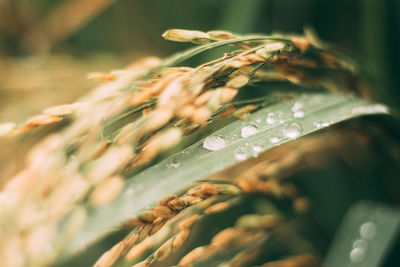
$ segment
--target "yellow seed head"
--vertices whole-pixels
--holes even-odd
[[[8,123],[0,123],[0,137],[5,136],[9,134],[16,128],[16,124],[11,122],[6,122]]]
[[[211,42],[210,40],[210,36],[207,34],[203,32],[199,31],[188,30],[178,29],[170,29],[172,30],[168,30],[161,36],[164,38],[168,40],[180,42],[190,42],[199,44],[203,44]]]
[[[157,109],[152,112],[149,116],[148,120],[145,126],[145,130],[149,132],[151,132],[157,130],[165,124],[170,120],[171,120],[173,116],[173,112],[171,110],[167,109]]]
[[[169,255],[172,250],[173,244],[173,239],[170,239],[167,241],[158,248],[155,252],[155,256],[158,260],[162,260]]]
[[[185,206],[189,206],[194,205],[202,201],[203,199],[200,197],[193,196],[187,195],[184,196],[180,198],[185,202]]]
[[[183,200],[180,198],[176,198],[172,200],[170,200],[167,204],[167,206],[171,209],[175,211],[181,210],[182,209],[186,206],[184,200]]]
[[[210,31],[206,33],[213,39],[218,40],[225,40],[237,38],[238,36],[230,32],[226,31]]]
[[[195,214],[191,216],[180,223],[179,223],[178,227],[182,230],[189,229],[193,223],[194,223],[198,220],[199,216],[198,214]]]
[[[177,251],[184,243],[187,239],[190,233],[190,231],[186,229],[184,230],[183,230],[174,238],[172,247],[172,251]]]
[[[153,223],[153,225],[149,233],[149,235],[152,235],[159,231],[167,222],[167,219],[165,219],[160,217],[156,219]]]
[[[211,114],[212,114],[210,110],[206,107],[201,107],[197,109],[196,109],[192,116],[191,115],[191,120],[195,123],[201,124],[205,122],[209,117],[210,119]]]
[[[201,257],[204,252],[205,252],[206,248],[204,247],[197,247],[183,257],[179,263],[179,266],[188,266],[193,263],[200,257]]]
[[[194,105],[199,106],[201,106],[207,103],[212,96],[215,92],[215,90],[209,90],[197,97],[194,103]]]
[[[229,209],[229,204],[225,202],[220,202],[222,203],[218,203],[211,206],[204,211],[207,214],[216,213],[226,210],[228,207]]]
[[[156,217],[167,218],[171,218],[169,217],[173,216],[173,211],[172,213],[171,209],[166,206],[159,206],[155,207],[153,212]]]
[[[228,228],[220,232],[216,235],[214,237],[211,241],[212,245],[219,246],[224,246],[228,244],[230,242],[237,236],[237,232],[235,228]]]
[[[161,149],[161,150],[165,150],[169,149],[173,147],[181,141],[183,133],[181,129],[176,127],[172,127],[164,132],[162,134],[160,137],[162,142]]]
[[[90,195],[89,199],[92,204],[96,206],[103,206],[111,202],[120,193],[123,188],[124,184],[124,179],[120,176],[114,176],[97,185],[94,190]]]
[[[293,44],[297,47],[302,51],[306,51],[310,46],[311,45],[309,41],[304,37],[293,37],[291,40]]]
[[[115,80],[116,76],[108,73],[100,72],[92,72],[87,75],[87,78],[90,80],[102,82],[111,81]]]
[[[232,88],[240,88],[246,85],[249,81],[249,77],[245,75],[239,75],[232,79],[227,82],[226,86]]]
[[[175,195],[169,195],[165,197],[158,202],[158,204],[162,206],[166,206],[168,203],[169,202],[172,200],[176,199],[178,197]]]
[[[219,96],[220,102],[223,104],[231,102],[237,94],[238,92],[238,90],[231,88],[227,87],[223,87],[216,90],[220,93]]]
[[[133,70],[140,69],[145,69],[159,67],[162,62],[161,58],[149,56],[151,57],[145,57],[134,62],[127,66],[127,69]]]
[[[140,220],[146,223],[152,223],[156,218],[156,217],[153,212],[153,211],[148,210],[146,211],[145,211],[141,213],[137,216],[139,220]]]
[[[135,246],[131,248],[129,252],[126,254],[126,258],[128,261],[132,261],[137,258],[139,257],[151,247],[152,243],[152,238],[150,237],[148,237]]]
[[[84,103],[80,103],[76,102],[78,103],[67,104],[55,106],[47,108],[43,111],[44,114],[58,116],[63,116],[75,113],[78,109],[84,105]]]

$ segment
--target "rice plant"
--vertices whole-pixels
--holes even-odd
[[[165,59],[150,57],[138,61],[124,68],[107,73],[95,72],[89,74],[87,78],[100,82],[99,86],[77,102],[48,108],[19,125],[9,122],[0,124],[1,138],[28,138],[34,128],[58,125],[57,129],[46,136],[27,153],[25,167],[7,182],[0,194],[1,203],[0,216],[0,256],[3,266],[191,266],[320,266],[332,241],[329,231],[321,228],[315,216],[318,205],[296,177],[302,172],[326,163],[330,157],[355,153],[366,153],[365,144],[372,144],[381,138],[385,123],[356,117],[367,115],[384,120],[395,120],[387,106],[373,102],[373,91],[363,77],[358,66],[348,57],[319,39],[309,30],[302,36],[278,34],[241,36],[227,31],[199,31],[172,29],[162,34],[165,39],[199,45]],[[226,52],[220,57],[193,67],[184,66],[185,60],[218,47],[226,47]],[[354,164],[354,158],[343,156],[342,161]],[[391,166],[391,171],[398,171],[398,166]],[[398,144],[388,137],[396,149]]]

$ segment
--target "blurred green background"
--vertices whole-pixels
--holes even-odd
[[[223,0],[217,1],[209,0],[195,1],[173,0],[166,1],[156,0],[94,0],[90,1],[68,0],[1,0],[0,5],[0,56],[23,56],[46,52],[65,53],[86,61],[94,55],[104,54],[99,63],[110,60],[109,67],[115,67],[141,56],[147,55],[166,56],[189,45],[172,43],[162,40],[159,36],[168,28],[181,28],[205,30],[222,29],[244,34],[245,33],[281,31],[301,33],[305,24],[313,27],[320,37],[346,50],[357,59],[370,75],[382,100],[394,106],[400,105],[400,78],[397,74],[399,67],[400,9],[400,1],[396,0],[274,0]],[[103,64],[99,69],[107,69],[107,64]]]

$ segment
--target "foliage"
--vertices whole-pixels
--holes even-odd
[[[310,155],[319,156],[335,147],[346,147],[346,139],[340,141],[333,130],[321,136],[309,134],[359,116],[390,113],[386,106],[368,102],[371,92],[351,60],[324,44],[309,30],[304,36],[282,35],[259,35],[241,36],[225,31],[201,32],[175,29],[167,31],[163,36],[168,39],[181,42],[192,42],[201,45],[165,59],[146,58],[123,69],[105,73],[91,73],[88,78],[104,83],[78,102],[49,108],[20,125],[10,123],[0,124],[1,134],[9,138],[29,135],[30,131],[38,127],[65,122],[61,130],[46,137],[29,152],[27,166],[8,182],[1,194],[2,201],[0,254],[5,266],[20,266],[69,265],[77,259],[82,265],[85,257],[92,264],[95,257],[99,257],[94,266],[141,266],[158,265],[201,266],[208,264],[278,266],[285,264],[296,266],[318,266],[330,240],[322,240],[313,226],[319,223],[309,221],[314,215],[309,209],[313,202],[287,177],[299,174],[299,167],[323,162],[323,157],[310,161]],[[230,44],[234,49],[221,57],[193,68],[177,66],[196,54]],[[353,150],[363,152],[362,142],[374,138],[349,135],[349,140],[357,140]],[[221,220],[214,226],[209,220]],[[318,247],[318,243],[323,244],[325,250]]]

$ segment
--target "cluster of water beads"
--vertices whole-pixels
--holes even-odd
[[[359,229],[359,234],[361,238],[360,238],[353,242],[353,247],[350,253],[349,254],[349,258],[351,262],[356,263],[361,263],[365,258],[369,244],[368,240],[370,240],[374,238],[377,232],[377,227],[375,223],[369,221],[362,224]]]
[[[282,124],[294,118],[300,118],[304,117],[304,111],[302,110],[303,106],[300,102],[296,102],[291,109],[291,111],[287,112],[284,111],[270,112],[267,113],[266,121],[267,125],[274,125],[278,123],[278,122]]]
[[[292,113],[293,111],[294,117],[295,118],[300,118],[304,117],[304,111],[302,110],[304,105],[299,102],[295,102],[291,109]]]
[[[304,116],[303,105],[299,102],[295,102],[291,108],[291,112],[286,112],[280,111],[268,113],[265,121],[267,127],[279,123],[281,124],[295,118],[300,118]],[[299,137],[303,133],[303,128],[300,123],[293,122],[283,126],[283,128],[275,134],[271,133],[268,135],[270,136],[269,141],[273,144],[277,144],[286,138],[295,139]],[[208,150],[213,151],[217,151],[226,147],[228,142],[222,136],[214,135],[206,138],[203,142],[203,147]],[[234,152],[234,157],[238,160],[242,160],[246,159],[252,154],[255,158],[263,149],[263,147],[259,145],[251,145],[251,149],[245,146],[238,147]],[[258,133],[260,129],[255,125],[259,125],[263,122],[258,117],[254,122],[242,127],[240,133],[242,138],[247,138]],[[236,134],[233,138],[236,139]]]
[[[263,149],[261,142],[254,142],[250,144],[248,143],[246,143],[242,146],[240,146],[234,150],[234,158],[240,161],[248,159],[250,157],[258,157],[259,153],[260,153],[264,150]]]

